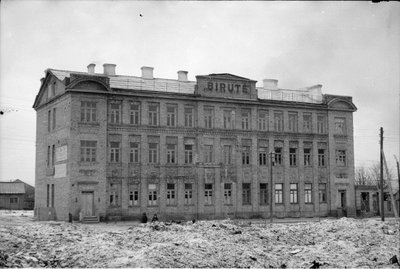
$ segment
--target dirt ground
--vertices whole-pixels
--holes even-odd
[[[400,259],[400,229],[398,220],[389,219],[382,223],[379,219],[325,219],[317,222],[285,223],[276,223],[270,224],[268,220],[228,220],[169,223],[160,222],[143,224],[131,222],[88,224],[57,222],[36,222],[31,211],[0,211],[0,267],[216,267],[238,267],[319,268],[367,267],[372,268],[400,268],[391,258],[395,255]]]

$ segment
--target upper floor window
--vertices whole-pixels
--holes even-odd
[[[242,163],[243,165],[247,165],[250,164],[250,147],[246,146],[243,146],[242,149]]]
[[[185,107],[184,110],[185,126],[186,127],[194,127],[194,109],[191,107]]]
[[[298,114],[296,112],[292,112],[290,113],[289,114],[289,131],[292,132],[298,132]]]
[[[274,112],[274,125],[275,131],[283,131],[284,122],[283,121],[283,112]]]
[[[222,155],[223,159],[223,163],[226,164],[231,164],[232,162],[232,146],[230,145],[225,145],[222,147],[223,153]]]
[[[135,142],[130,142],[130,163],[139,163],[140,161],[140,156],[139,143]]]
[[[110,115],[109,113],[110,119],[110,123],[120,123],[121,121],[121,104],[119,103],[111,103],[110,106]]]
[[[274,160],[274,164],[277,165],[282,165],[282,148],[280,147],[275,147]]]
[[[345,118],[335,118],[334,121],[335,134],[346,134],[346,123]]]
[[[130,124],[136,125],[140,125],[140,104],[138,103],[131,103],[130,106]]]
[[[158,163],[158,159],[159,153],[158,144],[156,143],[149,143],[149,163]]]
[[[97,120],[97,106],[96,102],[82,101],[81,104],[81,122],[96,122]]]
[[[47,118],[48,132],[52,131],[51,130],[51,110],[48,110],[48,116]]]
[[[193,163],[193,145],[186,145],[184,146],[185,154],[185,164],[189,164]]]
[[[48,132],[49,132],[55,129],[56,127],[56,108],[55,108],[48,110],[48,122],[47,120],[48,128]]]
[[[325,167],[326,163],[325,165],[325,149],[318,149],[318,166],[323,167]]]
[[[158,126],[159,124],[159,104],[149,104],[148,108],[149,118],[149,125],[154,126]]]
[[[311,156],[311,148],[305,148],[303,149],[304,153],[304,166],[311,166],[312,164],[311,159],[312,161]]]
[[[296,166],[297,164],[297,148],[289,148],[289,165],[292,166]]]
[[[346,166],[346,151],[344,150],[336,150],[336,164],[339,166]]]
[[[204,162],[207,163],[212,163],[213,161],[213,146],[211,145],[205,145],[204,148],[205,149],[204,152]]]
[[[233,110],[228,109],[224,109],[226,110],[223,110],[223,128],[226,129],[233,129],[234,115]]]
[[[120,142],[110,142],[110,162],[115,163],[119,163],[121,161],[120,158]]]
[[[250,128],[250,111],[248,110],[243,110],[241,111],[241,115],[242,129],[245,130],[249,130]]]
[[[97,141],[93,141],[81,140],[80,143],[80,161],[83,162],[96,162],[96,161]]]
[[[258,130],[263,131],[267,130],[268,128],[268,112],[263,110],[260,110],[258,113]]]
[[[268,157],[267,148],[265,147],[260,147],[259,150],[259,164],[260,166],[264,166],[267,165],[267,155]]]
[[[167,163],[172,164],[177,163],[176,156],[177,150],[177,145],[175,144],[167,144]]]
[[[303,116],[303,132],[312,132],[312,115],[308,113],[304,113]]]
[[[213,128],[213,121],[214,115],[213,117],[214,111],[212,108],[204,108],[204,127],[207,128]]]
[[[56,127],[56,108],[53,108],[53,113],[52,118],[53,116],[52,121],[52,129],[54,130]]]
[[[177,121],[177,106],[175,105],[167,105],[167,126],[169,126],[173,127],[177,125],[176,123]]]
[[[324,115],[318,115],[317,118],[317,133],[323,134],[326,133],[326,120]]]

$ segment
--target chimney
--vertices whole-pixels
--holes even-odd
[[[105,63],[104,65],[103,63],[104,73],[104,74],[109,75],[115,75],[115,69],[116,65],[115,64],[111,64]]]
[[[95,65],[96,64],[92,63],[87,66],[88,72],[88,74],[94,74],[95,72]]]
[[[320,84],[318,84],[313,86],[307,87],[307,88],[309,92],[313,95],[320,95],[322,94],[321,89],[322,89],[322,85]]]
[[[188,71],[179,71],[177,72],[178,74],[178,81],[188,81],[188,78],[187,77]]]
[[[142,74],[142,78],[149,79],[153,79],[153,69],[154,69],[153,67],[149,67],[143,66],[142,68],[141,66]]]
[[[263,88],[269,90],[278,90],[278,80],[274,79],[264,79],[263,82]]]

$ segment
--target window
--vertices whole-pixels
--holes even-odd
[[[54,97],[56,94],[56,82],[53,82],[51,85],[51,95],[50,93],[51,96],[49,97]]]
[[[49,207],[50,207],[50,184],[47,184],[47,194],[46,199],[47,197],[46,202],[46,206]]]
[[[149,184],[148,187],[149,196],[148,205],[151,206],[156,206],[158,204],[157,199],[157,188],[156,184]]]
[[[97,141],[91,141],[81,140],[80,143],[80,156],[81,154],[80,161],[83,162],[96,162],[97,145]]]
[[[234,115],[232,110],[223,110],[223,128],[226,129],[233,129],[233,121],[234,123],[233,115]]]
[[[249,183],[242,183],[242,201],[243,205],[250,205],[251,203],[251,184]]]
[[[258,114],[258,130],[262,131],[266,131],[268,128],[268,112],[266,111],[259,111]]]
[[[134,191],[130,191],[129,196],[129,206],[138,206],[139,204],[139,191],[137,190],[132,190]]]
[[[191,205],[193,204],[192,200],[193,196],[192,183],[185,183],[185,191],[184,204],[187,205]]]
[[[275,202],[276,204],[280,204],[283,203],[283,184],[281,183],[276,183],[275,186]]]
[[[119,204],[119,196],[117,191],[110,191],[109,200],[109,205],[112,206],[118,206]]]
[[[97,106],[96,102],[82,101],[81,104],[81,122],[96,122],[97,118]]]
[[[50,165],[51,155],[51,146],[48,146],[47,151],[47,167],[51,166]]]
[[[130,142],[130,163],[139,163],[140,161],[140,156],[139,143],[135,142]]]
[[[334,121],[334,130],[335,134],[339,134],[342,135],[346,134],[346,123],[345,118],[335,118]]]
[[[110,106],[110,123],[120,123],[121,117],[121,104],[119,103],[111,103]]]
[[[177,106],[175,105],[167,105],[167,126],[169,126],[173,127],[177,125],[176,123],[177,121]]]
[[[149,143],[149,163],[158,163],[158,144],[156,143]]]
[[[167,163],[172,164],[177,163],[176,156],[176,151],[177,145],[175,144],[167,144]]]
[[[245,165],[249,165],[250,163],[250,147],[246,146],[243,146],[242,149],[242,164]]]
[[[304,113],[303,116],[303,132],[307,132],[308,133],[312,132],[312,115],[307,113]]]
[[[158,126],[159,124],[159,105],[157,104],[149,104],[148,110],[149,116],[149,125],[154,126]]]
[[[325,121],[325,116],[323,115],[318,115],[317,118],[317,133],[324,134],[326,132]]]
[[[204,108],[204,127],[207,128],[213,128],[213,109],[211,108]]]
[[[275,147],[274,161],[274,165],[282,165],[282,148],[280,147]]]
[[[48,128],[48,132],[52,131],[51,130],[51,110],[49,110],[48,113],[48,122],[47,120]]]
[[[205,184],[205,205],[212,205],[213,203],[213,185],[211,184]]]
[[[213,146],[211,145],[205,145],[204,148],[205,149],[204,152],[204,162],[207,163],[212,163],[213,161]]]
[[[289,114],[289,131],[292,132],[298,132],[298,114],[294,112],[290,113]]]
[[[318,149],[318,166],[323,167],[325,167],[325,149]]]
[[[346,151],[344,150],[336,150],[336,162],[337,166],[346,166]]]
[[[242,110],[241,112],[241,116],[242,130],[249,130],[250,128],[250,111],[248,110]]]
[[[320,183],[319,186],[319,202],[322,203],[327,203],[327,196],[326,187],[326,183]]]
[[[193,111],[194,111],[192,107],[185,107],[184,110],[185,123],[185,127],[194,127],[193,121],[194,115]]]
[[[305,183],[305,203],[312,203],[312,184],[310,183]]]
[[[275,131],[283,131],[283,112],[274,112],[274,125]]]
[[[186,145],[184,146],[185,154],[185,164],[192,164],[193,162],[193,145]]]
[[[56,127],[56,108],[53,108],[53,113],[52,117],[53,117],[52,127],[53,131]]]
[[[10,197],[10,204],[17,204],[18,202],[18,197]]]
[[[229,205],[232,204],[232,184],[230,183],[224,183],[224,203],[225,205]]]
[[[232,146],[230,145],[224,145],[222,149],[223,151],[223,163],[226,164],[231,164],[232,162]]]
[[[297,204],[298,202],[298,184],[296,183],[291,183],[290,186],[290,203],[293,204]]]
[[[304,151],[304,166],[311,166],[312,162],[311,164],[311,148],[305,148],[303,149]]]
[[[115,163],[119,163],[120,161],[120,142],[110,142],[110,162]]]
[[[176,197],[175,184],[171,183],[168,183],[167,186],[167,205],[175,205],[176,203]]]
[[[54,207],[54,203],[55,199],[54,201],[55,195],[55,193],[54,184],[51,184],[51,207]]]
[[[260,166],[264,166],[267,165],[267,155],[268,157],[267,148],[265,147],[260,147],[259,150],[259,164]]]
[[[268,200],[268,184],[266,183],[260,183],[260,205],[265,205],[269,203]]]
[[[52,166],[56,165],[55,164],[55,145],[52,145]]]
[[[130,124],[135,125],[140,125],[140,104],[138,103],[131,103],[130,106]]]
[[[289,148],[289,162],[290,166],[296,166],[297,164],[297,148]]]

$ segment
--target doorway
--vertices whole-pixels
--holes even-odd
[[[94,195],[93,191],[82,191],[81,195],[82,201],[82,212],[83,216],[93,216],[94,196]]]
[[[346,190],[339,190],[339,192],[340,202],[339,207],[343,216],[346,217],[347,217],[347,207],[346,194]]]

